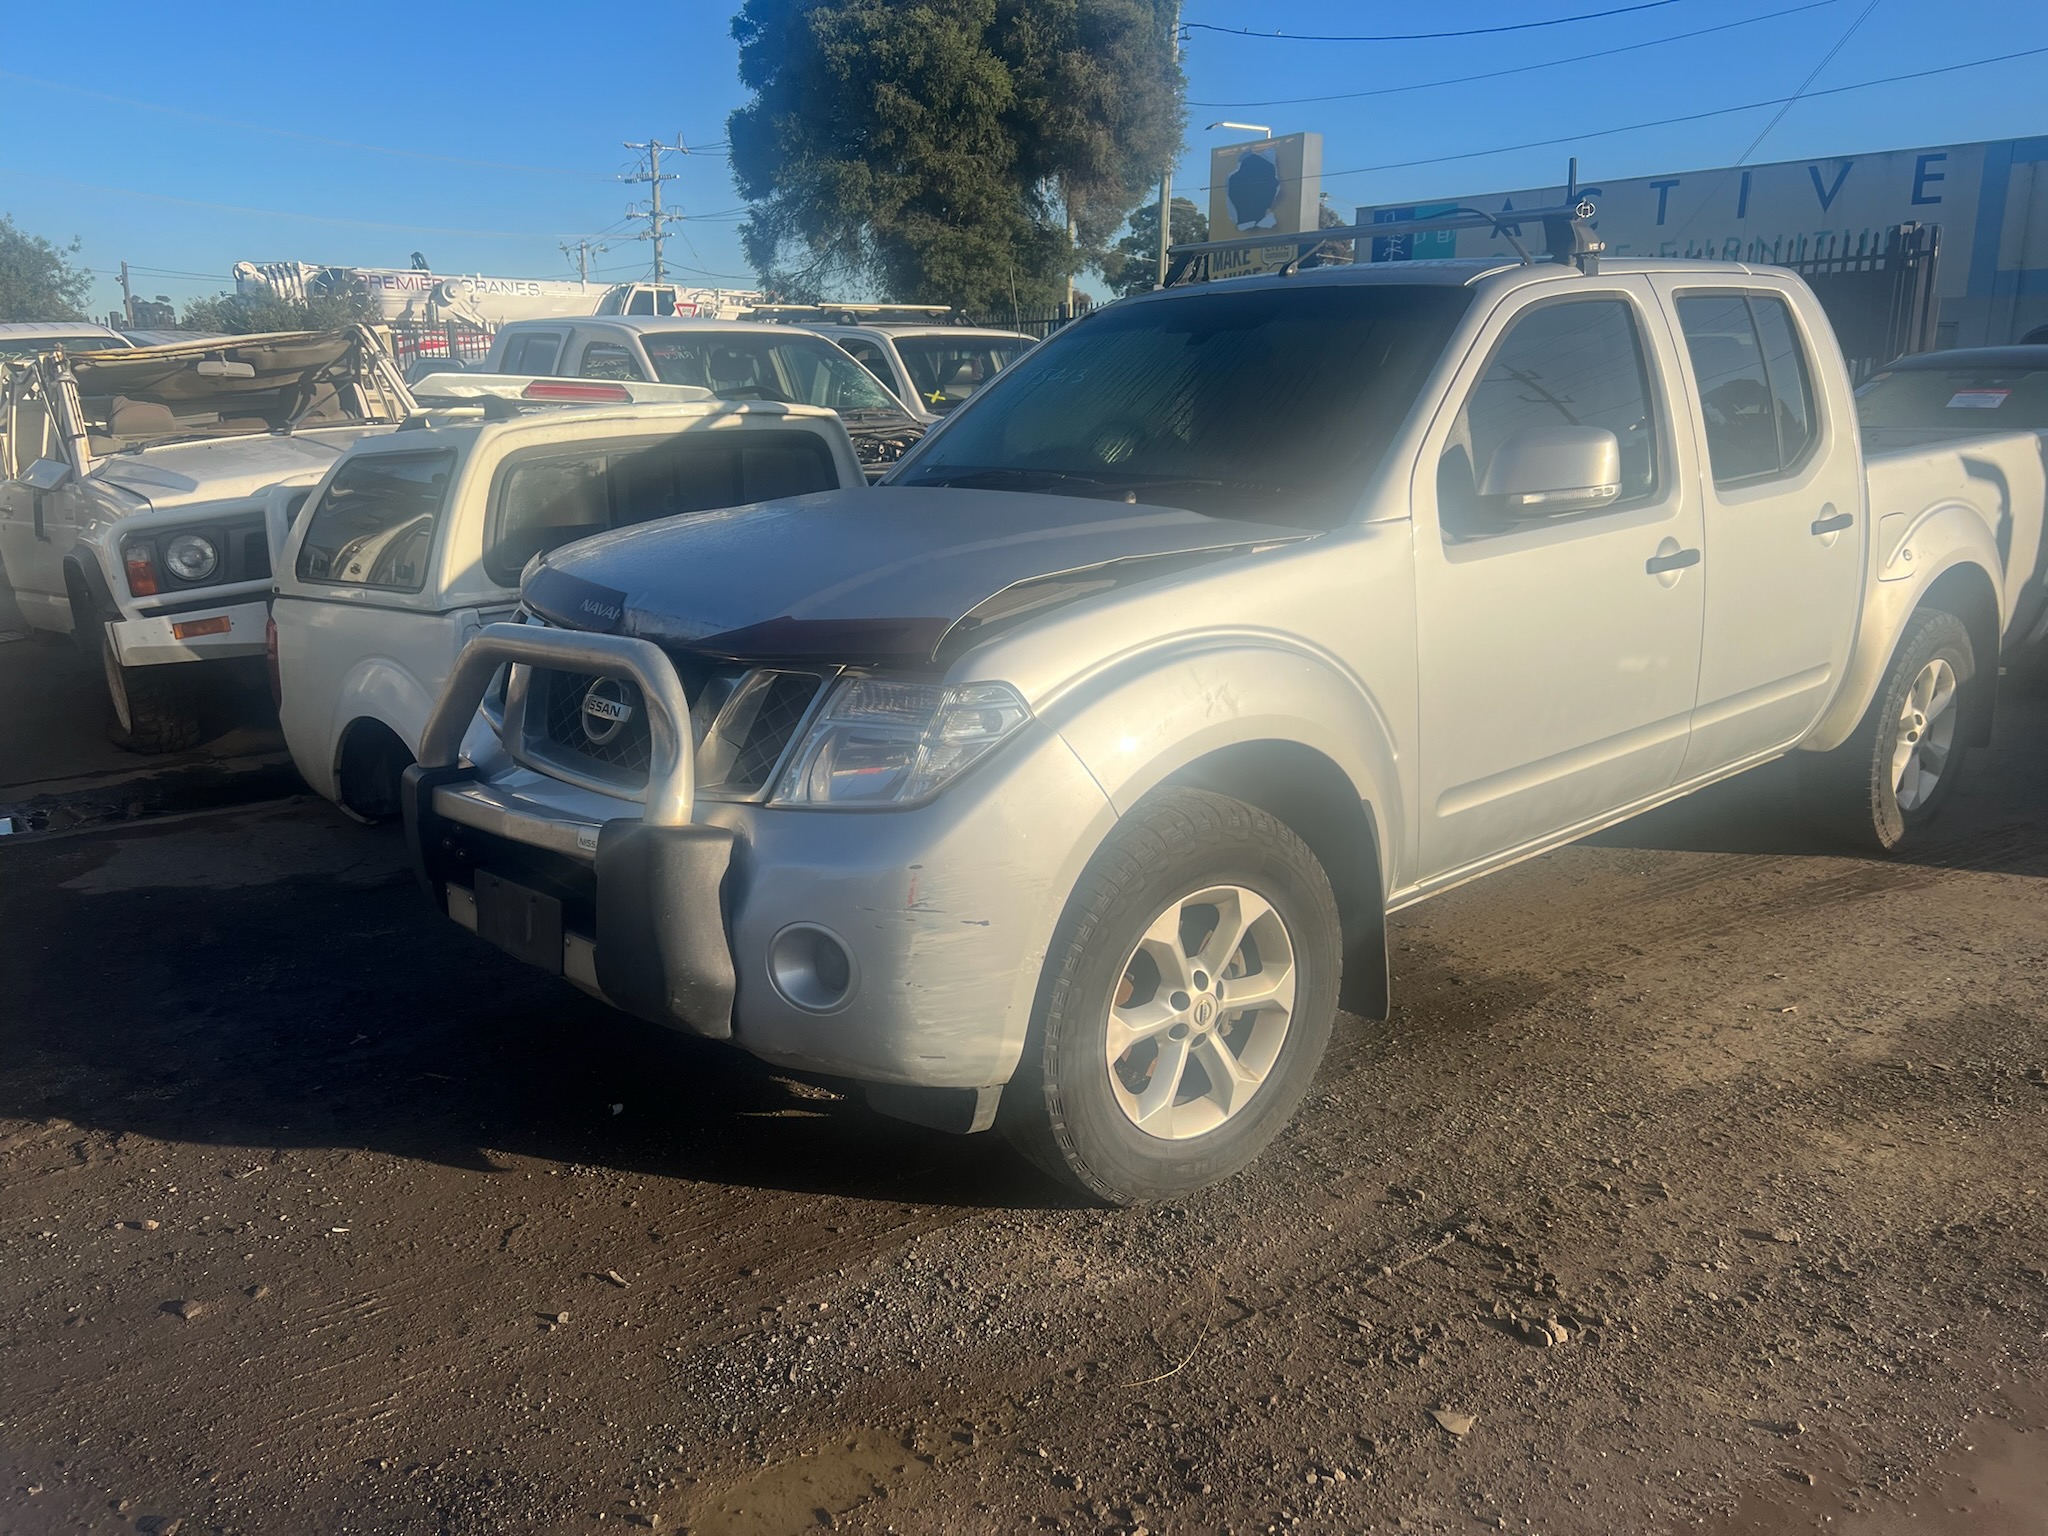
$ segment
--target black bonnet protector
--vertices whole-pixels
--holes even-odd
[[[887,486],[834,492],[682,517],[598,536],[544,556],[522,585],[525,607],[552,623],[637,637],[702,655],[763,662],[816,661],[921,668],[979,635],[1128,580],[1304,537],[1296,530],[1209,517],[1184,510],[1045,494]]]

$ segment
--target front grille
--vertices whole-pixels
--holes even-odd
[[[731,793],[752,794],[766,787],[771,775],[780,763],[819,688],[820,680],[811,674],[777,674],[762,692],[760,707],[749,724],[722,787]]]
[[[705,673],[694,667],[678,666],[690,702],[699,792],[715,798],[745,799],[769,788],[825,682],[819,673],[726,667]],[[651,761],[651,734],[640,689],[623,678],[536,668],[528,686],[526,738],[531,748],[561,767],[631,789],[645,784]],[[630,711],[612,732],[609,704]],[[594,712],[590,705],[594,687],[599,704]]]
[[[628,680],[554,670],[536,670],[529,686],[529,711],[537,710],[543,739],[581,761],[609,771],[606,776],[644,781],[651,758],[651,737],[644,701],[637,686]],[[606,710],[624,711],[624,718],[607,717]]]

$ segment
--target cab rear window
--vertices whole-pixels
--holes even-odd
[[[342,465],[313,510],[296,568],[299,579],[312,582],[410,592],[423,589],[439,516],[449,488],[455,456],[451,451],[367,454]]]
[[[610,529],[719,508],[838,488],[839,476],[827,442],[811,432],[748,429],[563,452],[548,451],[514,457],[497,472],[483,558],[486,572],[502,586],[516,586],[527,563],[536,555]]]

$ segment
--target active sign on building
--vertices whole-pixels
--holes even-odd
[[[1322,145],[1320,133],[1299,134],[1221,146],[1211,152],[1209,225],[1212,239],[1220,241],[1254,237],[1262,233],[1290,235],[1318,228]],[[1298,254],[1293,243],[1268,248],[1214,253],[1212,275],[1218,278],[1276,269]]]
[[[1592,182],[1577,189],[1599,207],[1596,226],[1609,254],[1724,259],[1764,264],[1791,262],[1827,248],[1844,254],[1883,240],[1888,230],[1909,222],[1941,227],[1939,338],[1943,346],[2001,344],[2048,320],[2048,136]],[[1393,206],[1361,206],[1356,215],[1360,225],[1412,218],[1461,206],[1491,213],[1562,203],[1567,189],[1555,185]],[[1512,254],[1510,245],[1486,232],[1466,230],[1373,240],[1372,261]],[[1508,226],[1519,237],[1541,241],[1541,231]]]

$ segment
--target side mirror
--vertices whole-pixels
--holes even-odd
[[[71,465],[64,461],[45,458],[39,458],[17,477],[18,482],[37,492],[47,492],[57,490],[71,476]]]
[[[1616,502],[1622,492],[1618,439],[1612,431],[1596,427],[1559,426],[1527,429],[1509,436],[1496,450],[1478,486],[1480,496],[1511,518],[1542,518],[1602,507]]]

